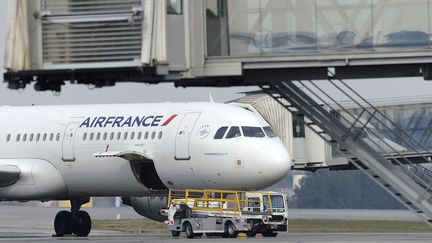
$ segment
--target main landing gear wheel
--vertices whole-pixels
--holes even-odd
[[[74,218],[74,224],[73,233],[80,237],[84,237],[88,236],[91,230],[91,218],[89,214],[85,211],[78,211],[76,215],[76,218]]]
[[[57,236],[61,237],[68,234],[72,234],[73,228],[73,224],[72,215],[70,212],[66,211],[60,211],[56,216],[54,221],[54,225],[55,231]]]
[[[91,230],[91,218],[89,214],[84,211],[80,211],[81,206],[89,201],[89,198],[85,199],[71,200],[71,212],[65,211],[60,211],[56,216],[54,222],[54,227],[57,237],[62,237],[66,235],[74,234],[80,237],[84,237],[88,236]]]

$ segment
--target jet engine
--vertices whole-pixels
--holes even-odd
[[[166,208],[167,204],[168,196],[146,196],[144,197],[138,197],[122,198],[123,204],[133,207],[136,212],[141,215],[154,221],[163,222],[167,217],[160,215],[160,211],[162,208]]]

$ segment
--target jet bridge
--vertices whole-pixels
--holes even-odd
[[[100,87],[113,85],[117,82],[128,81],[152,83],[173,82],[178,86],[228,86],[265,84],[271,81],[327,79],[327,68],[334,68],[339,78],[365,78],[422,76],[426,79],[432,79],[431,16],[432,5],[429,0],[346,0],[342,1],[322,0],[207,0],[203,1],[185,0],[99,0],[89,1],[67,0],[9,0],[5,66],[7,70],[4,77],[10,88],[18,89],[36,81],[35,90],[60,90],[60,86],[66,81],[74,83],[90,84]]]

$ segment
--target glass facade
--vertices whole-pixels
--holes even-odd
[[[374,118],[369,121],[372,127],[378,130],[376,134],[380,134],[385,138],[402,146],[410,150],[414,148],[420,150],[425,150],[419,144],[409,139],[407,135],[395,126],[396,125],[400,127],[423,146],[428,149],[432,149],[432,106],[429,104],[412,104],[408,105],[401,105],[382,107],[377,107],[379,111],[392,121],[392,122],[385,120],[381,114],[377,114],[377,119]],[[362,109],[357,108],[355,109],[348,109],[348,111],[356,116],[362,115],[363,120],[362,124],[369,119],[369,114],[362,113]],[[373,111],[371,108],[370,110],[371,114]]]
[[[328,52],[370,52],[393,49],[419,49],[430,48],[430,38],[431,28],[430,11],[432,11],[430,0],[206,0],[207,52],[208,56],[256,56],[272,54],[288,54]]]

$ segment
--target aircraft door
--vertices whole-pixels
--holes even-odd
[[[62,157],[63,161],[68,162],[70,162],[75,161],[74,150],[74,143],[77,127],[78,129],[78,122],[70,122],[67,126],[63,137],[62,150]]]
[[[200,114],[199,112],[194,112],[196,113],[187,113],[183,118],[178,129],[176,137],[175,152],[175,159],[178,160],[188,160],[191,158],[189,148],[191,135],[196,122]]]

